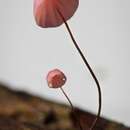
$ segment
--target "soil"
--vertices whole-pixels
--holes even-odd
[[[10,86],[2,84],[0,84],[0,130],[79,130],[79,128],[71,110],[69,106],[55,102],[29,94],[25,92],[8,89],[10,88]],[[98,122],[94,130],[130,130],[130,128],[127,127],[120,123],[106,119],[102,117],[98,120]],[[75,110],[76,114],[82,125],[83,130],[88,130],[92,123],[95,118],[95,115],[86,111],[81,110],[77,108],[75,108]]]

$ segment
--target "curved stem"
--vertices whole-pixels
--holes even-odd
[[[80,130],[83,130],[81,124],[79,119],[78,121],[78,119],[75,112],[74,107],[71,101],[65,92],[62,87],[60,88],[62,92],[68,101],[71,107],[73,114],[73,115],[75,118],[80,128]]]
[[[76,41],[72,33],[68,24],[64,18],[64,17],[60,11],[58,10],[57,10],[63,21],[67,29],[67,31],[68,31],[71,38],[74,44],[80,55],[86,66],[90,72],[92,77],[94,80],[97,86],[99,96],[98,100],[99,104],[98,111],[97,115],[90,128],[90,130],[94,130],[93,129],[95,126],[100,116],[102,103],[102,97],[101,90],[99,82],[92,69],[88,62],[83,54]]]

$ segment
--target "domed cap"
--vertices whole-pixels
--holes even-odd
[[[54,27],[59,26],[64,22],[60,15],[59,16],[59,10],[60,12],[63,16],[66,21],[72,17],[77,9],[77,8],[79,4],[79,0],[34,0],[34,14],[37,25],[38,25],[44,28],[50,27]]]
[[[62,87],[65,83],[66,81],[66,77],[63,72],[58,69],[53,69],[55,70],[51,70],[48,74],[47,77],[47,82],[49,87],[52,88],[58,88]]]

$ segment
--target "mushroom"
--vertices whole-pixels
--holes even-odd
[[[91,75],[95,82],[97,86],[99,96],[98,99],[99,105],[97,115],[90,128],[90,130],[93,130],[99,118],[101,113],[102,99],[101,92],[101,88],[98,80],[91,67],[85,57],[77,43],[69,26],[67,22],[74,14],[77,9],[79,4],[79,0],[34,0],[34,15],[37,25],[43,28],[53,27],[57,27],[63,24],[64,23],[67,30],[71,38],[74,45],[79,53],[87,68],[89,70]],[[51,81],[51,85],[50,83],[47,85],[49,85],[53,88],[61,88],[62,91],[64,95],[65,95],[69,102],[71,106],[72,110],[74,110],[74,108],[70,100],[65,92],[61,86],[65,84],[66,79],[65,77],[65,81],[61,79],[60,78],[59,80],[60,76],[63,76],[62,79],[64,76],[62,72],[58,70],[52,70],[48,75],[48,79],[49,83]],[[55,77],[49,77],[52,75],[57,73],[59,76],[59,77],[53,78]],[[81,127],[80,121],[78,121],[80,128],[80,130],[82,130],[82,125]],[[52,80],[49,81],[49,78]],[[55,81],[56,80],[58,81]]]
[[[49,72],[47,76],[47,82],[49,87],[52,88],[60,88],[64,85],[66,81],[66,77],[64,73],[58,69],[54,69],[50,71]]]
[[[79,5],[79,1],[77,0],[34,0],[34,14],[37,25],[38,25],[44,28],[53,27],[59,26],[64,23],[63,18],[61,18],[64,17],[65,21],[70,19],[73,15],[77,9],[78,5]],[[61,17],[61,13],[63,16]]]

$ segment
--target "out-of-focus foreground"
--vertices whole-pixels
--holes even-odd
[[[16,91],[8,89],[8,86],[1,84],[0,87],[0,130],[51,130],[78,130],[78,127],[76,122],[73,117],[73,114],[71,113],[71,109],[66,105],[61,104],[44,99],[25,93],[27,92]],[[102,118],[101,117],[95,129],[96,130],[130,130],[130,128],[126,127],[122,124]],[[92,113],[86,112],[76,108],[75,110],[82,124],[84,130],[87,130],[90,126],[92,122],[95,117]]]

